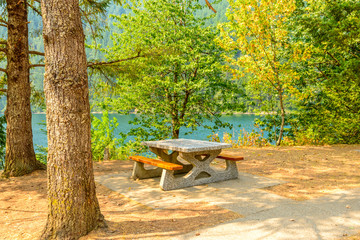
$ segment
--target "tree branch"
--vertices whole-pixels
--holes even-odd
[[[266,45],[262,40],[261,36],[260,35],[257,39],[259,40],[260,44],[261,48],[262,46],[263,51],[265,54],[267,61],[271,67],[277,78],[279,80],[278,71],[274,63],[276,62],[276,53],[275,48],[273,44],[274,41],[275,43],[275,40],[271,33],[269,33],[271,38],[270,37],[271,46],[272,52],[273,50],[274,57],[273,62],[270,58],[266,50],[265,45]],[[250,28],[249,30],[253,36],[257,36],[256,35]],[[273,86],[275,87],[274,84]]]
[[[325,50],[326,53],[335,61],[337,66],[340,66],[341,65],[337,59],[329,52]]]
[[[44,56],[44,53],[43,52],[33,51],[29,51],[29,54],[37,55]]]
[[[210,10],[211,9],[214,13],[218,13],[217,12],[212,6],[209,2],[208,0],[205,0],[206,3]]]
[[[186,90],[185,93],[185,95],[182,108],[181,113],[179,119],[182,120],[183,120],[186,112],[187,107],[186,109],[189,99],[189,98],[191,94],[191,90]]]
[[[115,87],[117,84],[109,78],[107,74],[106,75],[102,69],[97,69],[99,70],[101,75],[107,80],[108,84],[109,84],[113,87]]]
[[[29,66],[29,68],[40,67],[45,67],[45,64],[33,64]]]
[[[6,20],[0,19],[0,23],[3,23],[1,24],[7,27],[8,23],[9,22],[4,21]]]
[[[126,61],[132,60],[140,57],[145,57],[140,55],[140,52],[138,52],[138,54],[136,56],[123,59],[115,60],[116,61],[104,62],[92,62],[88,63],[87,67],[90,67],[91,68],[95,66],[106,65],[110,65],[112,64],[121,62]]]
[[[90,27],[91,32],[94,40],[95,40],[95,44],[96,42],[96,35],[95,31],[93,27],[93,24],[91,24],[91,21],[88,17],[87,13],[81,9],[79,10],[82,12],[82,16],[84,16]]]
[[[258,63],[254,55],[252,54],[249,55],[252,57],[252,58],[256,66],[261,73],[262,71],[262,69]],[[278,88],[272,80],[267,76],[266,77],[266,78],[275,89],[278,90]],[[245,46],[246,52],[251,52],[249,51],[247,46]]]
[[[6,73],[7,75],[7,70],[2,68],[0,68],[0,71]]]
[[[334,62],[329,62],[325,61],[323,62],[319,62],[309,63],[308,66],[312,66],[324,64],[331,64]]]
[[[33,5],[29,4],[29,1],[26,2],[29,7],[40,16],[41,16],[41,12],[35,7]]]
[[[0,92],[5,92],[6,94],[7,90],[8,89],[0,89]]]
[[[4,44],[7,45],[7,41],[0,41],[0,44]]]
[[[324,77],[324,78],[328,80],[328,78],[326,74],[317,66],[315,64],[315,66],[320,72]]]

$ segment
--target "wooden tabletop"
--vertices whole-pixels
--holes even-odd
[[[189,139],[167,139],[169,140],[149,141],[142,142],[142,144],[147,146],[150,147],[163,149],[181,152],[197,152],[211,150],[216,150],[220,149],[229,148],[233,146],[231,144],[214,142],[205,141]]]

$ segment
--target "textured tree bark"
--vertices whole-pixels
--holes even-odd
[[[90,127],[90,112],[88,92],[87,64],[84,43],[84,36],[80,17],[79,0],[41,0],[43,23],[43,34],[46,60],[44,86],[47,109],[48,149],[48,213],[47,224],[40,239],[77,239],[98,227],[105,227],[105,222],[100,210],[96,196],[92,162]]]
[[[22,0],[7,0],[8,22],[7,67],[7,104],[5,114],[7,121],[6,150],[5,163],[5,169],[3,173],[4,177],[15,176],[20,176],[31,172],[38,169],[45,169],[45,166],[36,160],[33,144],[33,140],[31,120],[30,96],[31,92],[29,76],[28,30],[27,21],[27,14],[26,1]]]

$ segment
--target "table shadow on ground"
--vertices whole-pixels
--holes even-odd
[[[168,191],[161,190],[159,184],[159,178],[155,178],[139,180],[131,180],[129,171],[118,174],[111,174],[96,177],[96,181],[105,186],[135,201],[155,209],[163,209],[189,203],[202,202],[207,202],[238,213],[245,216],[260,211],[272,208],[282,204],[287,204],[293,201],[289,199],[260,190],[264,188],[284,183],[283,181],[253,175],[246,173],[239,173],[238,179],[203,185]]]

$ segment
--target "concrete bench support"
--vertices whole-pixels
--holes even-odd
[[[179,158],[192,164],[193,168],[186,175],[182,177],[175,177],[173,171],[163,170],[162,176],[160,181],[160,185],[163,190],[171,190],[210,183],[239,178],[238,177],[238,173],[236,165],[236,162],[230,160],[226,160],[226,169],[222,171],[217,171],[210,167],[210,163],[217,157],[221,150],[212,150],[204,152],[184,153],[180,152]]]
[[[135,161],[133,169],[132,178],[135,179],[144,179],[149,178],[158,177],[162,174],[162,169],[165,169],[170,171],[179,170],[183,169],[183,166],[181,165],[176,164],[162,161],[161,160],[153,159],[141,156],[130,156],[131,160]],[[154,169],[145,169],[143,164],[147,164],[152,165],[158,167]]]
[[[139,156],[130,157],[135,163],[132,178],[137,179],[156,177],[161,176],[160,183],[160,187],[164,190],[170,190],[205,184],[238,178],[238,174],[236,162],[243,159],[243,157],[224,154],[219,155],[222,149],[231,147],[231,144],[210,142],[190,139],[167,139],[169,140],[148,141],[142,143],[148,146],[150,150],[158,156],[161,160],[155,159],[151,159]],[[226,164],[226,169],[217,169],[210,166],[211,162],[217,157],[225,160]],[[148,164],[158,167],[155,169],[145,169],[143,164]]]

